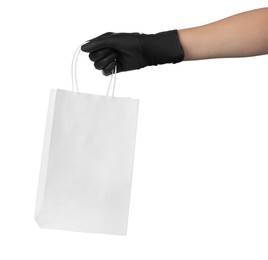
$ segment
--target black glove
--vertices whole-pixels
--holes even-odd
[[[107,33],[100,36],[89,41],[82,46],[81,50],[85,52],[90,52],[89,57],[94,63],[96,69],[102,70],[103,74],[107,76],[111,74],[117,64],[117,72],[133,70],[142,68],[148,66],[169,63],[176,63],[181,62],[184,58],[184,52],[180,42],[177,30],[172,30],[155,34],[123,33]]]

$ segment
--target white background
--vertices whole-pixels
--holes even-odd
[[[1,37],[0,44],[0,87],[0,159],[0,259],[80,259],[107,259],[111,260],[132,259],[268,259],[268,253],[268,118],[268,84],[267,74],[268,56],[238,59],[229,59],[189,62],[147,68],[118,75],[116,94],[140,99],[140,106],[136,150],[128,233],[127,237],[39,229],[33,218],[47,108],[50,88],[71,89],[70,65],[73,53],[78,45],[86,40],[108,31],[154,33],[166,30],[196,26],[214,21],[233,14],[268,5],[266,1],[214,1],[210,0],[164,1],[80,1],[42,1],[1,1],[0,10]],[[78,67],[79,84],[82,92],[104,94],[109,80],[97,71],[84,53],[80,57]]]

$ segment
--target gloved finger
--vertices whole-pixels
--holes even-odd
[[[81,47],[81,50],[86,52],[88,52],[84,50],[85,46],[86,45],[91,41],[92,41],[99,38],[107,36],[113,34],[112,32],[107,32],[105,33],[100,35],[96,37],[86,41]]]
[[[97,39],[107,36],[114,34],[113,32],[107,32],[105,33],[100,35],[85,42],[84,45],[87,43],[89,43],[89,42],[94,40]]]
[[[81,46],[81,50],[85,52],[92,52],[100,49],[109,48],[110,46],[109,36],[110,36],[114,33],[108,32],[110,33],[106,33],[90,40],[88,42]]]
[[[100,35],[96,37],[91,39],[92,40],[96,39],[110,35],[115,34],[112,32],[107,32],[105,33]]]
[[[106,49],[102,49],[97,51],[91,52],[90,52],[89,56],[90,60],[94,62],[98,60],[102,59],[106,56],[112,53],[113,52],[115,52],[112,49],[108,48]]]
[[[117,55],[114,51],[113,53],[110,53],[109,55],[102,59],[95,62],[94,65],[96,69],[101,70],[116,59]]]
[[[114,70],[116,65],[116,61],[114,61],[112,62],[102,69],[102,71],[103,75],[108,76],[112,74],[113,70]]]
[[[110,35],[115,33],[111,32],[106,32],[108,33],[104,33],[92,39],[92,40],[103,37],[104,36]]]

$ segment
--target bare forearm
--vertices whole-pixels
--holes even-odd
[[[193,60],[217,58],[232,57],[242,57],[259,55],[268,54],[268,8],[263,8],[235,15],[213,23],[197,27],[187,29],[179,30],[178,31],[181,43],[185,53],[185,60]]]

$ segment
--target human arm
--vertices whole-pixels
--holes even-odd
[[[177,30],[180,36],[180,40],[184,50],[185,55],[184,60],[195,60],[217,58],[240,57],[254,56],[259,55],[268,54],[268,8],[263,8],[242,13],[205,25],[187,29]]]
[[[124,33],[107,33],[91,40],[82,46],[82,50],[89,53],[89,58],[93,61],[96,68],[102,71],[104,75],[110,75],[116,64],[118,72],[139,69],[148,66],[169,63],[177,63],[186,60],[195,60],[216,58],[243,57],[268,54],[268,8],[263,8],[241,13],[206,25],[185,29],[168,31],[156,34]]]

